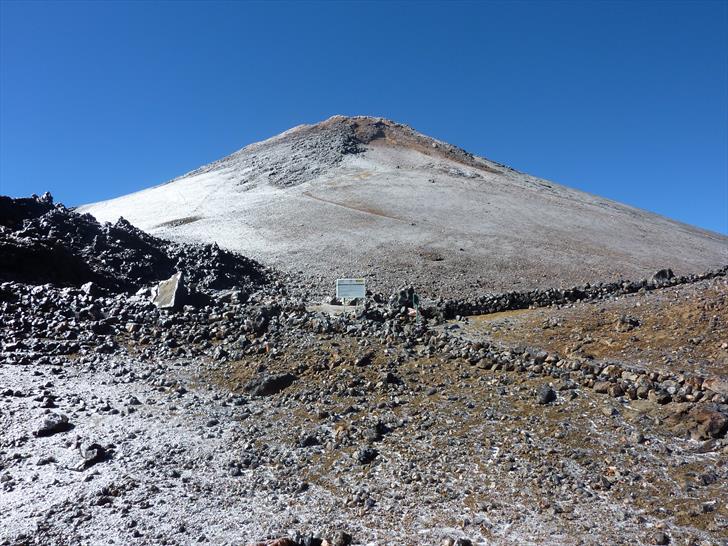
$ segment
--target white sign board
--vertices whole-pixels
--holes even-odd
[[[339,299],[347,299],[364,298],[366,293],[365,283],[365,279],[361,278],[346,278],[344,279],[337,279],[336,284],[336,297]]]

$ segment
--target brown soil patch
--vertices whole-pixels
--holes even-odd
[[[728,282],[724,278],[711,281],[622,297],[614,300],[592,303],[582,303],[567,307],[526,310],[471,317],[463,329],[464,335],[483,337],[508,344],[522,344],[577,359],[615,361],[658,370],[689,371],[710,375],[728,376]]]

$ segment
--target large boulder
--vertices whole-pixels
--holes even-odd
[[[253,396],[270,396],[280,392],[292,384],[297,379],[295,375],[288,373],[281,373],[283,374],[271,375],[266,375],[255,379],[249,382],[246,387],[246,390],[250,391]]]
[[[728,431],[728,406],[714,403],[684,403],[675,405],[673,413],[668,419],[668,424],[672,426],[675,432],[682,433],[696,440],[718,439],[724,437]]]
[[[652,284],[656,285],[660,285],[668,283],[675,276],[672,269],[666,268],[667,269],[662,269],[658,271],[652,276],[651,280]]]

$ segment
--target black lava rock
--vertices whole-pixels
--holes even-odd
[[[136,228],[122,217],[114,224],[107,223],[101,224],[88,214],[81,215],[60,205],[54,205],[51,196],[14,199],[0,195],[0,281],[10,281],[36,285],[49,283],[58,286],[79,287],[91,281],[97,287],[116,293],[134,293],[141,287],[169,278],[177,271],[183,272],[186,282],[197,290],[243,289],[268,283],[269,272],[258,263],[240,255],[220,249],[217,245],[187,245],[174,243],[151,236]]]
[[[537,402],[542,405],[549,404],[556,400],[556,394],[554,390],[548,385],[544,385],[538,389],[537,394]]]
[[[357,460],[360,464],[365,465],[371,463],[380,454],[376,449],[369,447],[364,447],[357,452]]]

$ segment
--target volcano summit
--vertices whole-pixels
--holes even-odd
[[[319,124],[299,126],[156,187],[79,208],[102,221],[115,221],[121,216],[147,232],[179,242],[215,243],[286,271],[301,271],[327,289],[335,276],[366,276],[373,290],[387,291],[405,282],[418,286],[426,293],[442,295],[548,287],[613,279],[646,277],[659,268],[670,267],[681,274],[698,272],[728,263],[728,237],[693,227],[661,216],[530,176],[421,134],[407,126],[381,118],[335,116]]]

